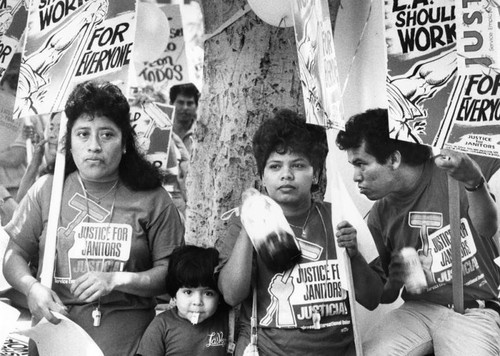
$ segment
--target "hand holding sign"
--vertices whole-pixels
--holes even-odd
[[[109,5],[108,0],[97,0],[93,2],[90,2],[86,8],[85,7],[84,12],[88,13],[90,15],[87,17],[85,17],[86,21],[90,23],[93,22],[97,24],[101,23],[105,18],[107,14]]]
[[[57,312],[67,316],[66,308],[56,293],[47,287],[38,282],[34,282],[29,289],[27,296],[28,305],[34,321],[36,323],[43,318],[47,319],[51,324],[57,324],[61,321],[53,313]]]
[[[437,155],[434,159],[435,164],[440,168],[448,172],[449,176],[458,181],[463,183],[468,187],[476,187],[483,177],[479,165],[466,154],[450,150],[442,150],[441,154]]]
[[[337,226],[337,230],[336,234],[338,245],[339,247],[343,247],[347,249],[347,253],[351,258],[357,256],[359,252],[358,247],[357,240],[357,236],[356,229],[348,222],[344,220],[340,222]]]

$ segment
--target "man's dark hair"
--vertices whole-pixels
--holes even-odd
[[[258,173],[262,177],[266,163],[270,155],[274,152],[281,154],[291,152],[304,155],[308,159],[312,166],[315,173],[318,172],[320,178],[323,171],[324,165],[328,151],[325,128],[320,126],[306,123],[305,119],[292,110],[286,109],[281,109],[276,112],[273,118],[269,118],[263,121],[253,137],[253,152],[257,163]]]
[[[408,165],[415,166],[422,164],[428,160],[431,156],[431,148],[427,146],[409,142],[394,140],[389,137],[388,114],[387,109],[371,109],[362,113],[355,115],[349,119],[345,126],[345,130],[338,133],[336,140],[336,144],[342,150],[353,149],[360,148],[364,141],[366,152],[375,157],[378,163],[384,164],[394,151],[398,151],[401,153],[402,161]]]
[[[196,86],[194,84],[190,83],[185,83],[187,84],[181,84],[172,86],[169,92],[170,103],[173,104],[175,101],[178,95],[183,95],[187,97],[191,97],[195,99],[194,100],[197,107],[198,106],[199,96],[200,98],[200,93]]]
[[[77,119],[82,115],[97,116],[105,116],[118,126],[122,134],[123,146],[126,150],[121,159],[119,166],[119,175],[122,181],[130,188],[134,190],[150,190],[161,186],[161,177],[159,171],[137,150],[134,130],[131,125],[129,103],[118,87],[108,82],[88,81],[77,85],[70,94],[65,107],[65,113],[68,118],[66,128],[66,137],[64,142],[66,155],[66,175],[78,169],[71,154],[71,131]]]
[[[170,257],[169,265],[166,279],[167,293],[174,298],[177,292],[181,288],[187,288],[208,287],[220,293],[217,284],[217,276],[214,269],[217,267],[219,254],[217,250],[213,247],[207,248],[191,245],[186,245],[175,248]]]

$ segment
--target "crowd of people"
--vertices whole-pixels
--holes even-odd
[[[373,109],[351,117],[335,139],[339,148],[346,151],[359,192],[374,202],[367,221],[380,257],[368,262],[358,248],[357,229],[348,221],[332,222],[332,209],[343,209],[333,196],[330,203],[318,200],[315,193],[323,182],[328,147],[325,128],[310,124],[295,111],[283,109],[263,121],[253,136],[252,145],[263,194],[279,206],[290,229],[266,233],[264,244],[278,250],[283,237],[291,238],[300,252],[286,268],[277,268],[257,251],[237,208],[214,247],[186,245],[184,238],[184,211],[186,204],[183,183],[193,144],[193,128],[200,93],[191,84],[172,88],[169,102],[176,107],[172,152],[185,151],[184,158],[174,157],[178,165],[184,165],[166,188],[165,178],[138,147],[136,130],[130,119],[130,102],[114,84],[90,80],[75,87],[64,109],[67,119],[64,147],[66,162],[51,289],[40,282],[44,259],[53,178],[52,160],[47,156],[48,169],[39,169],[46,141],[37,142],[28,184],[17,191],[18,204],[4,229],[10,237],[3,261],[4,278],[23,296],[35,323],[44,318],[57,325],[60,313],[80,325],[107,355],[225,355],[234,348],[235,355],[248,355],[253,345],[261,355],[355,355],[353,304],[343,286],[338,247],[345,248],[351,263],[355,300],[369,311],[402,297],[403,305],[386,313],[370,335],[362,335],[364,355],[500,355],[499,267],[492,261],[499,255],[494,236],[498,229],[498,211],[487,181],[500,167],[500,161],[446,150],[434,157],[429,147],[389,139],[387,109]],[[460,211],[465,313],[454,311],[449,244],[448,178],[460,182]],[[407,263],[399,251],[408,247],[416,249],[428,286],[417,292],[407,289]],[[169,308],[157,314],[158,297],[169,299]],[[35,343],[30,344],[30,354],[37,355]],[[158,100],[151,95],[136,100]]]

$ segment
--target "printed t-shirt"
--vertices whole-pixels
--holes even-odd
[[[169,256],[174,248],[183,244],[184,229],[177,210],[166,192],[161,188],[149,191],[132,191],[120,182],[115,195],[111,194],[104,198],[101,205],[87,199],[75,171],[66,178],[63,191],[61,211],[57,233],[57,256],[53,284],[53,289],[69,309],[70,317],[90,334],[107,355],[105,348],[110,347],[109,354],[126,355],[131,351],[120,349],[131,343],[134,352],[142,333],[154,316],[154,307],[156,303],[153,297],[144,297],[116,291],[100,298],[100,308],[102,313],[101,326],[93,328],[91,314],[98,304],[86,304],[79,301],[70,292],[71,282],[88,271],[118,271],[139,272],[151,269],[155,262]],[[40,178],[28,192],[8,225],[5,229],[13,240],[31,256],[39,256],[38,274],[41,273],[53,175],[47,175]]]
[[[448,178],[446,172],[438,168],[431,160],[424,165],[422,177],[413,191],[402,197],[389,196],[376,202],[372,208],[368,220],[368,225],[376,243],[382,265],[387,275],[391,253],[405,247],[414,247],[423,258],[423,266],[428,284],[427,290],[421,294],[410,294],[403,290],[402,300],[423,300],[447,306],[452,305],[452,280],[451,247],[449,216]],[[460,225],[464,288],[464,301],[497,299],[500,278],[499,269],[493,261],[499,255],[492,237],[479,236],[468,214],[469,204],[463,185],[460,185]],[[498,168],[500,161],[473,156],[480,166],[487,181]]]
[[[344,350],[353,341],[350,307],[347,293],[342,287],[331,219],[331,205],[327,203],[314,203],[305,229],[306,237],[301,236],[302,230],[292,227],[302,249],[302,257],[292,269],[279,273],[269,271],[257,254],[254,263],[257,267],[253,276],[257,276],[257,317],[259,325],[258,347],[264,354],[283,355],[300,355],[304,354],[329,355],[338,350]],[[220,250],[221,265],[227,262],[241,227],[240,219],[232,219],[228,229],[228,235],[215,245]],[[242,334],[248,336],[250,318],[252,311],[252,292],[243,303],[240,318],[242,325]],[[320,329],[314,329],[312,318],[315,309],[321,314]],[[291,225],[298,225],[306,220],[307,213],[288,220]]]
[[[218,310],[213,316],[196,325],[191,324],[191,322],[179,316],[176,307],[163,312],[155,317],[147,329],[140,343],[138,351],[138,355],[149,356],[163,356],[167,355],[184,356],[200,355],[213,356],[227,356],[226,352],[228,335],[228,316],[227,312]]]

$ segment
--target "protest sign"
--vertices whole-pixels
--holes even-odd
[[[0,315],[2,315],[2,318],[0,322],[0,339],[1,345],[3,345],[9,334],[15,328],[15,323],[20,315],[20,311],[13,307],[7,304],[0,300]],[[4,238],[3,234],[7,235],[0,226],[0,235],[2,239]],[[5,282],[0,281],[3,285]],[[8,235],[7,238],[8,241]],[[2,250],[5,251],[5,249]]]
[[[16,331],[20,335],[27,336],[35,342],[40,355],[63,356],[71,355],[76,356],[103,356],[103,352],[97,345],[93,339],[77,324],[63,315],[56,312],[52,311],[55,316],[61,321],[57,324],[53,324],[49,322],[44,318],[36,325],[27,329]]]
[[[5,0],[0,2],[0,79],[3,77],[12,58],[17,51],[20,43],[19,43],[25,30],[27,18],[27,11],[25,7],[24,0]]]
[[[391,138],[413,142],[431,144],[441,122],[457,69],[456,62],[455,42],[456,38],[455,13],[455,5],[453,0],[437,0],[432,2],[407,0],[390,0],[385,3],[385,21],[388,62],[387,84],[387,95],[389,106],[389,127]]]
[[[457,53],[458,75],[442,125],[435,140],[435,146],[442,147],[464,152],[500,158],[500,4],[493,1],[457,1]]]
[[[295,34],[302,87],[306,116],[306,120],[310,123],[340,129],[344,129],[343,113],[340,88],[337,69],[329,10],[327,0],[314,2],[292,2]]]
[[[433,1],[401,0],[390,0],[385,5],[387,54],[388,58],[387,91],[389,106],[389,130],[392,138],[470,153],[500,158],[500,100],[498,96],[500,89],[500,8],[495,1],[482,0],[461,1],[443,0]]]
[[[35,114],[43,114],[62,110],[68,95],[76,84],[91,79],[99,79],[115,83],[125,89],[128,81],[128,67],[131,60],[135,28],[135,12],[136,0],[97,0],[82,2],[35,0],[31,5],[28,17],[28,31],[24,49],[14,112],[15,119]]]
[[[172,131],[175,106],[152,102],[135,105],[131,107],[131,123],[136,133],[137,146],[141,152],[145,154],[146,158],[164,174],[167,174],[169,168],[174,167],[177,169],[177,159],[169,159],[169,150]]]
[[[136,68],[137,74],[137,83],[139,87],[143,87],[149,85],[158,90],[169,88],[173,85],[182,83],[189,82],[189,78],[185,47],[184,35],[182,17],[180,5],[164,5],[160,8],[166,15],[168,19],[170,30],[170,39],[161,57],[151,62],[145,62],[142,67]]]
[[[195,1],[190,2],[181,6],[181,11],[183,26],[183,30],[189,78],[189,81],[193,83],[201,93],[203,78],[204,44],[203,37],[204,32],[203,23],[203,15],[199,3]]]

